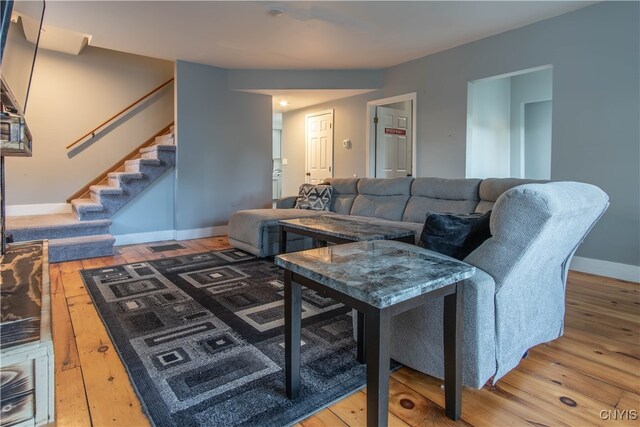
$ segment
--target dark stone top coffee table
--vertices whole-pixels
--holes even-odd
[[[415,232],[406,228],[390,225],[385,225],[327,215],[322,216],[279,221],[280,231],[280,253],[286,253],[287,233],[293,233],[308,236],[323,242],[330,242],[340,244],[361,241],[384,240],[396,240],[414,244]]]
[[[279,255],[275,257],[276,264],[284,268],[285,290],[285,340],[287,396],[293,399],[299,394],[300,380],[301,285],[313,289],[357,310],[364,315],[364,337],[360,327],[358,331],[359,345],[363,337],[366,347],[367,379],[367,426],[384,426],[388,423],[389,349],[390,318],[394,315],[422,305],[427,299],[444,297],[445,411],[450,418],[459,419],[461,408],[461,361],[460,350],[462,342],[462,290],[461,281],[475,274],[475,267],[440,255],[417,246],[395,241],[382,240],[353,243]]]

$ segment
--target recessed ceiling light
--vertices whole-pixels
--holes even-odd
[[[282,101],[280,101],[279,104],[280,106],[285,107],[289,105],[288,101],[284,100]]]
[[[280,17],[284,15],[286,13],[284,9],[277,7],[271,7],[271,8],[267,10],[267,14],[272,17]]]

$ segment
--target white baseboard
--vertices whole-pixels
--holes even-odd
[[[640,282],[640,266],[631,265],[607,261],[576,256],[574,256],[570,265],[570,269],[575,271],[609,277],[621,280],[636,282]]]
[[[67,203],[51,203],[47,204],[35,204],[13,205],[6,205],[6,215],[9,216],[42,215],[53,214],[63,214],[72,212],[71,204]]]
[[[216,236],[222,236],[227,234],[227,225],[223,226],[218,226],[195,229],[181,230],[176,230],[175,236],[175,240],[184,240],[202,238]]]
[[[173,240],[175,239],[175,230],[161,230],[163,231],[144,232],[140,233],[136,233],[121,235],[115,235],[115,246],[156,242],[158,241]]]

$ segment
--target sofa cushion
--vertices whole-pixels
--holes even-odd
[[[428,212],[443,212],[464,214],[474,212],[479,200],[478,191],[481,179],[454,179],[432,178],[416,178],[411,185],[411,196],[408,201],[403,215],[402,220],[411,222],[424,223],[425,214]]]
[[[358,194],[354,201],[350,214],[353,215],[400,221],[410,194],[410,189],[413,177],[403,177],[401,178],[361,178],[358,183]]]
[[[329,185],[324,185],[303,184],[300,187],[298,196],[294,208],[297,209],[301,209],[321,211],[328,211],[330,207],[333,190],[333,187]]]
[[[486,240],[491,237],[490,228],[490,220],[491,210],[485,214],[475,214],[464,215],[432,213],[427,213],[425,223],[420,237],[419,246],[427,249],[432,250],[457,259],[462,260],[478,247]]]
[[[479,188],[479,196],[480,200],[474,212],[483,213],[493,209],[493,205],[501,195],[511,188],[521,185],[533,183],[545,183],[550,181],[542,180],[537,180],[514,178],[488,178],[481,181]]]
[[[297,196],[284,196],[286,197],[282,197],[276,201],[275,208],[280,209],[291,209],[294,207],[297,200]]]
[[[265,241],[266,237],[271,238],[278,233],[278,220],[318,216],[322,215],[331,214],[326,211],[319,211],[295,209],[252,209],[235,212],[231,217],[228,226],[228,235],[236,241],[242,242],[253,246],[260,249],[269,242]]]
[[[352,208],[353,203],[357,195],[357,185],[360,178],[325,178],[324,183],[331,185],[333,188],[333,193],[330,210],[338,214],[349,214]]]

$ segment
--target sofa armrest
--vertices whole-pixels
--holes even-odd
[[[289,209],[294,207],[297,199],[297,196],[288,196],[290,197],[285,197],[281,198],[276,201],[276,208],[281,209]]]
[[[495,283],[492,277],[481,269],[476,269],[476,274],[463,282],[463,326],[464,330],[462,355],[463,361],[463,383],[468,387],[481,388],[496,372],[495,356],[496,352],[495,331],[495,314],[494,307]],[[394,316],[391,321],[391,341],[390,346],[391,358],[405,365],[438,378],[444,378],[443,318],[444,298],[429,299],[424,305]]]

